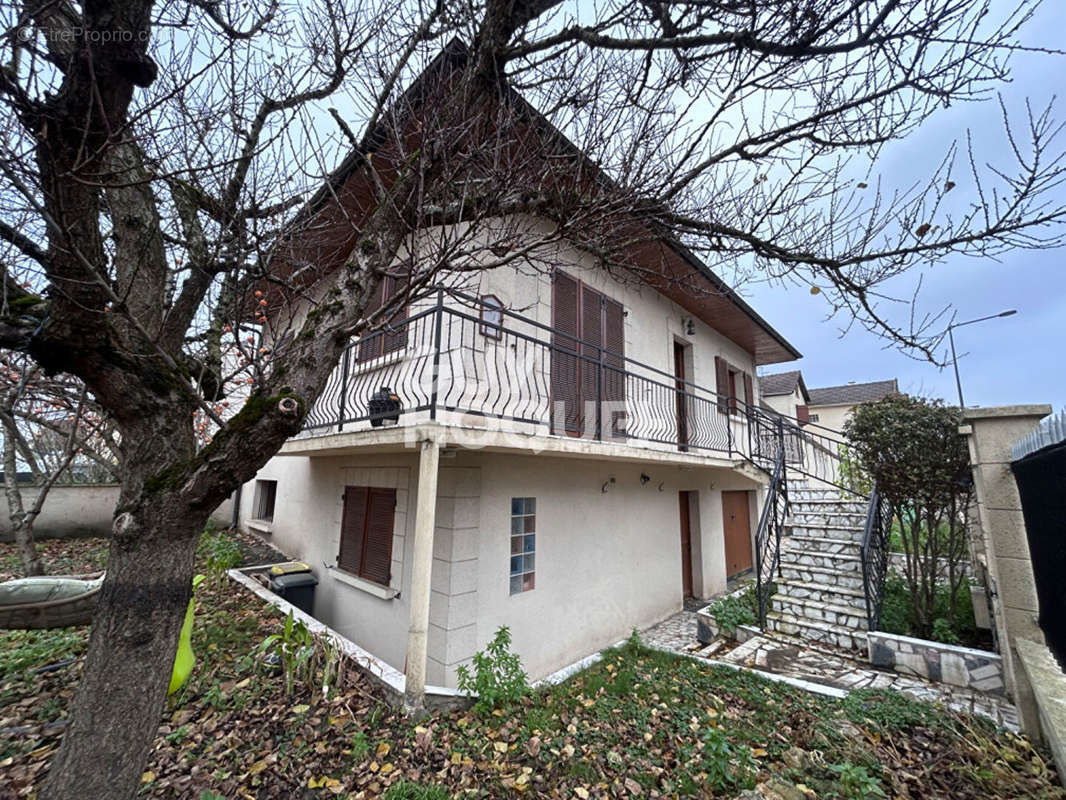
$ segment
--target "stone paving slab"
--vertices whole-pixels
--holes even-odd
[[[1017,709],[1003,699],[956,687],[874,669],[858,661],[833,653],[805,646],[799,641],[764,634],[751,639],[717,658],[724,663],[843,690],[892,688],[924,701],[941,702],[953,709],[985,716],[1004,727],[1018,731]],[[641,637],[646,644],[688,655],[698,655],[703,646],[696,640],[696,618],[693,612],[683,611],[642,632]]]

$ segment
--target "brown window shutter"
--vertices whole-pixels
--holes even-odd
[[[385,586],[389,585],[391,574],[391,559],[396,493],[396,489],[369,488],[366,518],[366,532],[364,543],[362,568],[359,574],[366,579]]]
[[[744,393],[744,400],[749,410],[754,405],[754,399],[753,380],[751,375],[746,372],[743,373]]]
[[[382,334],[374,333],[360,343],[357,355],[357,362],[362,363],[381,357],[382,352]],[[383,304],[387,295],[390,278],[386,277],[382,279],[378,289],[377,298],[368,304],[363,316],[368,316],[378,310]]]
[[[396,330],[386,330],[383,337],[383,353],[388,353],[403,349],[407,345],[408,337],[408,326],[404,323],[408,315],[408,306],[406,301],[390,318],[387,324]],[[406,287],[406,278],[400,278],[386,277],[385,303],[388,303],[390,298],[402,292]]]
[[[806,405],[796,405],[796,419],[801,426],[809,423],[809,407]]]
[[[604,307],[604,337],[603,342],[606,352],[605,358],[606,366],[605,373],[604,400],[616,402],[624,401],[626,397],[625,368],[624,309],[621,304],[609,298],[605,298]],[[614,436],[625,432],[625,412],[613,412],[609,421],[609,430]]]
[[[583,341],[581,348],[582,355],[580,372],[581,376],[581,415],[590,410],[588,404],[597,402],[601,397],[600,387],[598,383],[599,363],[603,341],[603,295],[582,284],[581,291],[581,320],[579,336]]]
[[[363,553],[363,546],[368,494],[368,487],[345,487],[341,534],[340,551],[338,557],[338,566],[345,570],[354,574],[359,574]]]
[[[730,407],[730,389],[728,363],[719,356],[715,356],[716,389],[717,395],[717,404],[718,410],[722,413],[729,413]]]
[[[580,431],[580,398],[578,378],[579,372],[576,341],[579,335],[579,282],[565,273],[557,270],[553,277],[552,324],[551,394],[553,419],[552,429],[557,432],[566,431]],[[558,403],[564,404],[562,419],[553,417]]]

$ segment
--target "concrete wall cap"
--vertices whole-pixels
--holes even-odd
[[[1052,406],[1048,404],[1030,404],[1028,405],[1011,405],[984,407],[968,408],[963,410],[963,418],[967,420],[978,420],[986,418],[1021,417],[1035,417],[1042,418],[1052,413]]]

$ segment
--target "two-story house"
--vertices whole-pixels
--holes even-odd
[[[505,624],[530,677],[535,680],[680,610],[686,597],[706,598],[725,589],[729,577],[752,568],[752,542],[768,477],[753,449],[750,417],[759,401],[755,368],[800,356],[789,343],[679,242],[663,237],[656,251],[659,267],[688,275],[706,292],[667,282],[657,286],[611,276],[584,250],[559,241],[538,256],[550,269],[501,268],[458,275],[396,315],[388,328],[351,344],[299,436],[290,440],[242,491],[240,524],[264,533],[280,551],[310,564],[318,577],[313,615],[407,676],[408,694],[418,694],[426,683],[454,688],[457,670]],[[396,286],[384,283],[382,303]]]

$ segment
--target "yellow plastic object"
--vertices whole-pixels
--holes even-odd
[[[200,583],[205,579],[205,575],[199,574],[193,578],[193,596],[189,602],[180,635],[171,678],[168,690],[168,695],[173,694],[186,682],[192,671],[195,664],[195,656],[191,643],[191,636],[194,619],[195,592]]]
[[[271,566],[269,572],[273,575],[278,576],[288,574],[310,572],[311,568],[309,564],[301,561],[289,561]]]

